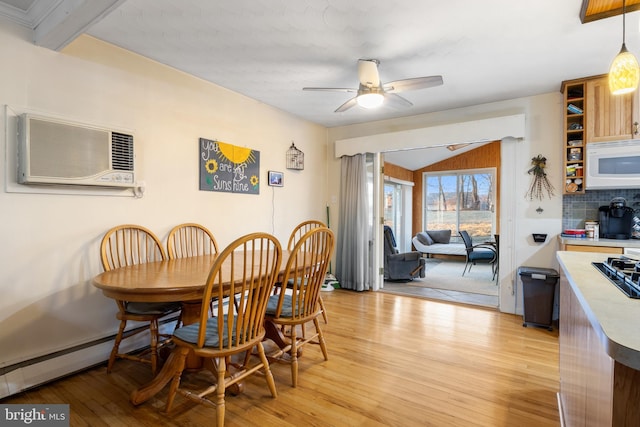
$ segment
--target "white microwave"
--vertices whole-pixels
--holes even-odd
[[[640,140],[630,140],[625,141],[594,143],[587,144],[586,171],[586,189],[605,189],[640,188]]]

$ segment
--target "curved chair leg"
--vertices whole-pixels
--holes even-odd
[[[328,318],[324,303],[321,295],[317,298],[319,299],[319,303],[322,313],[322,314],[325,324],[328,324]]]
[[[314,318],[313,320],[316,331],[318,335],[318,339],[325,362],[326,361],[328,360],[328,353],[322,330],[320,327],[319,322],[317,318]]]
[[[277,396],[277,392],[274,378],[270,368],[270,367],[263,345],[260,341],[257,346],[258,354],[261,361],[264,367],[264,371],[267,384],[273,397],[276,398]]]
[[[120,346],[122,340],[127,321],[125,320],[121,320],[118,332],[115,338],[114,346],[113,346],[108,362],[107,369],[107,373],[110,373],[112,369],[118,354],[119,348],[119,344]]]

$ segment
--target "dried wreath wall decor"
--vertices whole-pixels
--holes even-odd
[[[532,201],[534,199],[543,200],[545,195],[545,189],[547,197],[551,198],[554,194],[555,189],[548,179],[544,170],[546,166],[546,157],[539,155],[531,159],[532,167],[528,170],[527,173],[534,176],[528,191],[525,196],[527,198]]]

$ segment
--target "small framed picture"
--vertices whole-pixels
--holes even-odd
[[[283,174],[282,172],[272,171],[268,171],[268,185],[271,186],[277,186],[282,187],[283,185]]]

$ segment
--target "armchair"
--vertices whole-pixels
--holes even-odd
[[[405,281],[412,280],[416,277],[425,277],[425,260],[418,251],[402,253],[398,251],[393,233],[390,227],[384,225],[384,280],[403,280]]]

